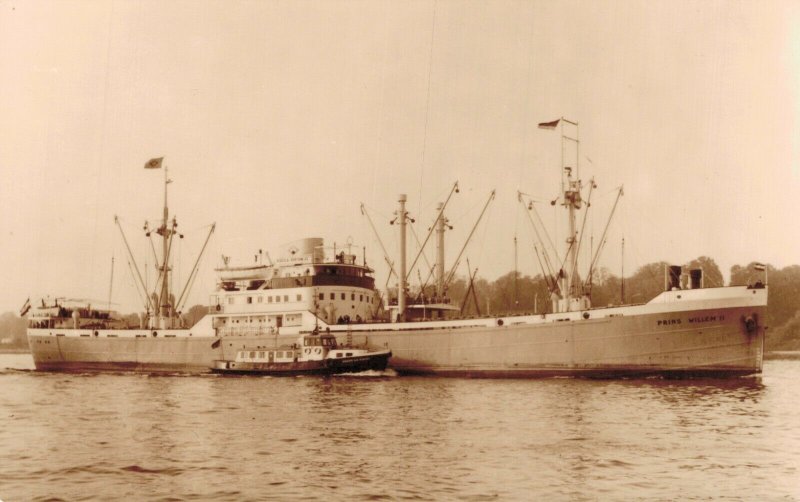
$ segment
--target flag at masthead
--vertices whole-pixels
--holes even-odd
[[[148,161],[144,166],[147,169],[152,169],[161,168],[162,166],[162,162],[164,157],[160,157],[158,158],[154,158]]]
[[[538,126],[539,128],[548,129],[552,129],[556,128],[561,120],[562,119],[556,119],[555,121],[549,122],[539,123]]]

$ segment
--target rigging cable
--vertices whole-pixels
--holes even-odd
[[[92,237],[91,254],[91,270],[95,270],[95,262],[97,245],[98,227],[99,219],[98,215],[99,207],[98,201],[101,193],[106,193],[101,189],[102,181],[102,167],[106,149],[106,142],[108,106],[110,60],[114,8],[114,3],[110,2],[109,10],[107,37],[104,86],[102,98],[102,111],[100,150],[100,162],[99,171],[96,176],[95,195],[95,207],[94,230]],[[90,290],[94,290],[94,282],[95,274],[90,274],[91,279]]]
[[[421,214],[422,206],[422,192],[424,173],[424,168],[427,140],[427,134],[429,118],[431,81],[433,48],[434,46],[434,39],[436,22],[437,4],[436,0],[435,0],[433,7],[433,16],[431,30],[431,37],[429,55],[428,77],[426,101],[426,110],[424,127],[423,142],[420,170],[420,178],[419,201],[417,214]]]

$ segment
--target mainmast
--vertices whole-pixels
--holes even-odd
[[[399,205],[399,210],[398,214],[400,230],[400,266],[398,292],[398,321],[404,320],[406,305],[406,291],[407,287],[406,270],[406,225],[407,213],[405,209],[405,204],[407,200],[406,194],[400,194],[398,199]]]
[[[560,290],[565,293],[565,300],[567,300],[567,310],[575,310],[573,303],[582,296],[581,283],[577,269],[578,251],[578,238],[576,220],[576,211],[582,207],[581,189],[582,185],[579,173],[579,144],[578,123],[567,120],[561,117],[562,175],[563,205],[568,211],[568,224],[569,232],[566,240],[567,250],[565,265],[559,275],[563,280],[564,287]],[[571,167],[566,159],[565,151],[567,142],[574,142],[576,151],[575,165]],[[564,123],[575,126],[575,138],[564,133]]]
[[[444,238],[445,230],[448,225],[448,221],[443,213],[444,207],[444,203],[440,203],[437,207],[438,216],[436,224],[437,238],[436,282],[436,296],[441,302],[445,295],[445,245]]]
[[[432,307],[438,313],[448,310],[458,310],[448,306],[446,298],[448,286],[452,280],[461,258],[478,225],[495,195],[495,190],[492,191],[465,243],[458,254],[450,270],[446,272],[444,261],[444,235],[446,231],[453,229],[444,213],[446,207],[453,193],[458,193],[458,183],[456,182],[446,200],[437,206],[437,215],[424,241],[420,246],[420,250],[410,266],[407,265],[407,224],[416,222],[408,214],[406,207],[407,197],[405,193],[398,196],[399,207],[390,225],[398,224],[400,232],[400,247],[398,296],[397,312],[392,321],[403,321],[419,315],[418,311],[407,312],[408,284],[410,273],[414,271],[417,260],[423,253],[427,243],[435,231],[437,235],[437,254],[435,267],[436,275],[436,298]],[[425,291],[426,283],[422,284],[420,290]],[[416,303],[411,307],[419,307]],[[426,316],[423,309],[422,316]],[[391,266],[392,262],[387,259]]]
[[[588,307],[588,299],[585,295],[577,268],[578,261],[579,239],[583,237],[578,235],[576,220],[576,211],[580,210],[583,202],[581,192],[582,184],[579,172],[579,124],[562,117],[552,122],[539,123],[539,128],[554,130],[559,126],[561,138],[561,146],[562,206],[568,210],[568,234],[566,240],[567,247],[565,257],[557,273],[556,282],[558,288],[552,292],[554,303],[554,309],[560,312],[579,310]],[[567,147],[569,143],[574,144],[574,158],[571,154],[567,160]],[[565,123],[574,127],[574,136],[565,132]],[[557,199],[550,203],[555,205]]]
[[[173,307],[171,297],[169,274],[171,270],[169,266],[169,258],[172,239],[176,231],[177,222],[173,219],[172,225],[168,227],[169,221],[168,196],[168,184],[172,182],[168,177],[168,171],[167,166],[164,166],[164,201],[162,225],[156,230],[162,239],[162,263],[159,268],[161,285],[158,301],[159,311],[157,312],[158,318],[158,325],[161,329],[172,327],[168,325],[173,313]]]

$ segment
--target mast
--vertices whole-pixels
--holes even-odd
[[[108,298],[107,310],[111,311],[110,310],[110,308],[112,293],[113,284],[114,268],[114,257],[112,253],[111,263],[111,267],[110,280]]]
[[[621,304],[624,305],[625,303],[625,285],[624,264],[624,254],[625,240],[623,236],[621,243]]]
[[[434,230],[436,229],[436,222],[430,228],[426,237],[422,244],[420,245],[420,249],[417,255],[413,261],[409,269],[413,271],[418,259],[423,253],[425,247]],[[453,186],[448,196],[443,204],[439,206],[437,217],[437,220],[442,217],[443,212],[449,202],[451,198],[454,193],[459,193],[458,181],[456,181]],[[414,221],[412,218],[412,224]],[[408,280],[408,277],[405,278]]]
[[[447,220],[443,213],[444,203],[440,203],[437,208],[439,215],[437,222],[437,250],[436,273],[437,286],[436,287],[436,295],[440,302],[444,296],[444,285],[445,277],[444,273],[445,259],[445,245],[444,240],[445,228],[447,224]]]
[[[517,236],[515,235],[513,240],[514,244],[514,284],[513,282],[514,288],[514,307],[515,309],[519,306],[518,295],[518,289],[517,285],[518,273],[518,259],[517,240]]]
[[[567,254],[565,262],[568,264],[566,270],[562,269],[559,275],[563,278],[565,288],[561,290],[566,293],[567,310],[572,310],[570,305],[572,301],[580,296],[580,282],[577,270],[578,249],[578,239],[576,221],[576,211],[582,207],[581,188],[581,181],[579,175],[579,158],[577,154],[579,146],[578,123],[567,120],[561,117],[562,166],[562,177],[563,199],[562,205],[568,209],[568,223],[569,233],[566,240],[567,248]],[[565,157],[565,141],[573,141],[576,146],[576,159],[575,166],[568,166]],[[564,133],[564,123],[575,126],[576,134],[574,138]],[[573,168],[575,172],[575,178],[573,178]]]
[[[164,198],[163,217],[162,224],[157,232],[162,238],[162,264],[160,268],[161,290],[159,297],[159,327],[166,328],[166,322],[171,316],[169,273],[169,246],[170,240],[173,230],[168,228],[169,215],[168,204],[168,185],[169,183],[167,165],[164,169],[165,176],[164,179]]]
[[[398,292],[398,321],[403,321],[406,307],[406,289],[407,285],[406,272],[406,222],[407,214],[405,210],[405,204],[407,200],[406,194],[400,194],[398,199],[399,205],[399,213],[398,213],[400,229],[400,266]]]

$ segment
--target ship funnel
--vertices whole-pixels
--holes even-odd
[[[698,289],[703,288],[703,270],[698,268],[699,269],[691,269],[689,273],[690,277],[690,289]]]
[[[682,270],[682,266],[669,266],[668,271],[668,278],[667,289],[668,291],[680,289],[680,281]]]

